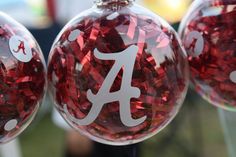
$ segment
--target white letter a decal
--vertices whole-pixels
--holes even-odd
[[[116,60],[113,66],[104,81],[102,85],[97,94],[93,94],[90,89],[87,92],[87,96],[88,100],[92,103],[91,109],[87,116],[83,119],[78,119],[74,117],[68,112],[67,105],[64,105],[64,109],[68,117],[74,122],[80,125],[88,125],[94,122],[98,116],[102,109],[103,105],[112,102],[119,101],[120,108],[120,118],[122,122],[125,126],[132,127],[136,126],[142,123],[146,120],[147,116],[137,119],[132,118],[130,102],[131,98],[139,98],[141,93],[139,88],[131,86],[132,78],[133,71],[136,58],[138,51],[138,46],[133,45],[121,52],[106,54],[107,53],[102,53],[95,49],[94,53],[95,57],[101,60]],[[120,90],[112,93],[110,93],[110,89],[115,80],[116,77],[121,69],[123,69],[123,74],[121,86]]]

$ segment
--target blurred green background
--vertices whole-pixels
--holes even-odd
[[[184,104],[181,110],[177,116],[170,125],[161,132],[152,138],[143,143],[140,148],[142,153],[141,157],[182,157],[187,156],[192,157],[196,156],[207,157],[226,157],[227,153],[223,135],[218,114],[217,109],[203,100],[191,90],[190,91]],[[64,143],[65,137],[65,132],[53,124],[51,120],[51,115],[48,113],[41,119],[36,120],[20,137],[20,141],[22,148],[23,153],[23,157],[62,157],[64,153],[65,149]]]

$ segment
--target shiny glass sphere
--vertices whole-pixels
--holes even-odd
[[[162,19],[148,10],[134,3],[123,0],[116,2],[107,2],[94,7],[80,14],[68,23],[60,33],[56,39],[50,53],[48,69],[49,91],[53,98],[57,109],[68,123],[75,129],[94,140],[102,143],[114,145],[124,145],[136,143],[144,140],[154,135],[164,128],[177,114],[185,97],[188,84],[188,67],[186,55],[180,43],[175,31]]]
[[[191,78],[197,92],[205,99],[212,104],[218,107],[232,111],[236,111],[236,63],[236,29],[235,31],[236,22],[234,19],[236,16],[236,0],[196,0],[191,7],[181,24],[179,32],[183,41],[185,47],[188,54],[188,58],[190,66]]]
[[[44,58],[39,46],[36,41],[26,28],[14,20],[10,17],[0,12],[0,107],[0,143],[4,143],[9,141],[13,139],[18,135],[30,124],[34,117],[42,101],[46,88],[46,66]]]

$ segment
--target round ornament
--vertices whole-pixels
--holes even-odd
[[[178,112],[185,97],[188,84],[188,67],[186,55],[180,43],[175,31],[162,19],[148,10],[136,4],[129,0],[103,0],[97,1],[96,6],[80,14],[67,24],[58,36],[52,47],[49,59],[48,71],[49,89],[55,103],[56,107],[64,118],[72,127],[94,140],[102,143],[114,145],[124,145],[136,143],[144,140],[154,135],[164,128],[175,116]]]
[[[181,24],[179,32],[183,41],[185,47],[187,51],[191,74],[191,79],[198,93],[209,102],[218,107],[232,111],[236,111],[236,58],[236,21],[234,20],[236,16],[236,0],[196,0],[191,7],[186,16]]]
[[[4,143],[9,141],[13,139],[18,135],[30,124],[34,117],[39,107],[44,95],[46,88],[46,66],[44,58],[40,49],[36,41],[28,31],[20,24],[7,15],[0,13],[0,143]]]

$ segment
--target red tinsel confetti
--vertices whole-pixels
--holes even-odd
[[[95,140],[100,142],[118,145],[134,143],[145,139],[158,132],[171,121],[178,111],[185,95],[188,82],[187,60],[173,30],[161,25],[159,21],[154,21],[159,17],[153,17],[148,15],[149,11],[145,10],[147,15],[137,15],[131,9],[143,9],[135,5],[130,8],[126,6],[115,12],[108,10],[100,14],[101,11],[92,11],[86,16],[80,17],[67,26],[55,42],[49,57],[48,76],[50,91],[56,103],[57,107],[66,120],[76,129]],[[98,93],[105,79],[116,62],[113,60],[101,60],[96,57],[94,53],[95,49],[107,54],[123,51],[135,44],[139,49],[136,58],[131,82],[132,86],[140,89],[141,93],[140,97],[136,98],[131,98],[130,103],[132,118],[137,119],[146,116],[146,120],[142,123],[136,126],[132,127],[125,126],[122,122],[120,116],[120,105],[118,101],[105,104],[95,121],[88,125],[83,126],[76,123],[69,117],[65,110],[65,104],[71,116],[77,119],[84,119],[89,113],[93,104],[87,99],[87,91],[90,90],[94,93]],[[110,91],[112,93],[120,90],[125,68],[121,68],[112,85]]]
[[[45,91],[46,79],[46,75],[45,62],[41,52],[39,48],[34,40],[28,31],[9,17],[0,13],[0,143],[6,142],[12,139],[25,129],[26,126],[28,126],[38,109],[43,96]],[[13,39],[19,39],[19,41],[15,40],[17,45],[15,45]],[[9,42],[12,38],[13,43]],[[27,55],[30,57],[27,60]],[[19,61],[21,60],[26,62]]]
[[[191,69],[191,77],[194,84],[198,93],[200,93],[203,97],[214,105],[227,109],[232,110],[236,110],[236,91],[235,93],[236,85],[236,74],[235,76],[236,68],[236,29],[235,31],[236,23],[235,19],[236,15],[236,0],[215,0],[207,1],[202,0],[202,3],[198,2],[201,7],[194,7],[198,9],[192,9],[190,12],[192,13],[185,19],[189,19],[182,25],[186,27],[180,32],[185,43],[185,46],[189,54],[189,61]],[[187,44],[192,41],[192,48]],[[189,38],[191,33],[195,35]],[[200,44],[200,40],[204,41]]]

